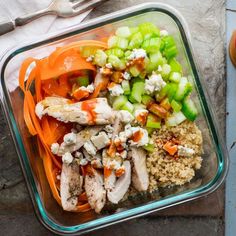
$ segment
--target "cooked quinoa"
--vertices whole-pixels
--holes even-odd
[[[201,132],[198,128],[194,122],[186,121],[175,127],[169,127],[163,126],[160,130],[156,131],[152,134],[152,139],[154,143],[155,147],[155,151],[147,156],[147,166],[149,174],[150,185],[149,186],[149,191],[153,191],[160,187],[175,185],[182,185],[189,181],[193,178],[195,174],[195,170],[200,169],[202,160],[201,156],[202,154],[202,136]],[[171,156],[163,149],[163,145],[168,141],[174,139],[182,146],[190,148],[194,150],[194,154],[190,157]]]

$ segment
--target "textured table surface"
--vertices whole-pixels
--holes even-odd
[[[196,56],[200,63],[200,72],[205,80],[213,103],[216,107],[217,116],[220,121],[222,134],[225,130],[225,58],[224,51],[225,29],[225,0],[195,0],[191,1],[187,0],[163,0],[162,2],[168,3],[178,9],[183,15],[188,23],[193,40],[193,45]],[[141,218],[100,230],[90,235],[128,235],[164,235],[203,235],[223,235],[224,227],[224,192],[222,188],[215,193],[198,201],[173,208]],[[32,206],[20,169],[8,128],[5,123],[1,109],[0,114],[0,228],[1,230],[0,235],[51,235],[51,233],[45,230],[36,219],[33,212]],[[91,18],[146,1],[136,0],[111,0],[95,10],[88,18]]]

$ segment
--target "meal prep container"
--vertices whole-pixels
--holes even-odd
[[[203,82],[196,67],[196,63],[192,53],[189,31],[183,19],[175,9],[167,5],[156,3],[148,3],[133,7],[107,15],[103,16],[58,33],[50,35],[45,38],[13,49],[7,52],[3,57],[1,61],[1,98],[2,102],[21,165],[36,212],[39,219],[45,227],[58,234],[79,234],[83,233],[119,222],[146,214],[201,197],[206,195],[217,189],[225,178],[228,165],[228,160],[227,153],[221,136],[218,131],[217,123],[211,109],[212,107],[207,96]],[[175,38],[179,52],[178,59],[183,66],[184,74],[190,78],[194,85],[193,99],[197,105],[200,114],[197,119],[197,123],[203,134],[203,146],[204,152],[203,157],[202,168],[196,172],[196,175],[191,182],[181,186],[177,186],[169,188],[162,188],[152,194],[140,194],[134,197],[130,197],[125,202],[118,205],[118,208],[107,210],[100,215],[96,214],[92,211],[83,213],[72,213],[63,211],[53,198],[43,170],[42,160],[39,156],[35,139],[29,135],[23,119],[23,94],[20,89],[18,83],[18,77],[19,69],[23,60],[29,57],[42,58],[49,55],[55,48],[78,40],[87,39],[99,39],[111,33],[118,27],[123,25],[134,26],[147,21],[155,24],[162,29],[166,29]]]

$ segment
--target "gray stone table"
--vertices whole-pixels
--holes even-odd
[[[216,107],[217,114],[223,134],[225,130],[225,58],[224,51],[225,29],[225,1],[223,0],[162,0],[161,2],[167,3],[175,7],[181,12],[188,22],[192,36],[196,55],[200,62],[200,70],[206,82],[213,103]],[[87,235],[147,235],[163,235],[167,236],[176,235],[188,235],[215,236],[224,234],[224,190],[222,186],[220,190],[203,199],[140,218],[103,229]],[[30,235],[39,236],[52,234],[41,226],[35,217],[31,202],[24,182],[8,128],[4,119],[2,109],[0,109],[0,235]],[[141,0],[110,0],[93,12],[89,17],[91,18],[124,8],[130,6],[145,2]]]

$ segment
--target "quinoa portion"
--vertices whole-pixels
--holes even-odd
[[[161,129],[154,132],[151,137],[154,143],[155,147],[154,152],[148,155],[147,160],[147,167],[149,175],[150,184],[149,185],[149,191],[151,192],[155,190],[159,187],[171,186],[176,185],[182,185],[191,180],[194,176],[196,170],[201,168],[202,157],[201,156],[203,152],[202,149],[202,136],[201,132],[194,122],[189,121],[185,121],[177,126],[173,127],[169,127],[163,126]],[[163,144],[172,139],[174,139],[178,141],[180,145],[190,148],[194,150],[193,156],[189,157],[170,156],[163,148]]]

